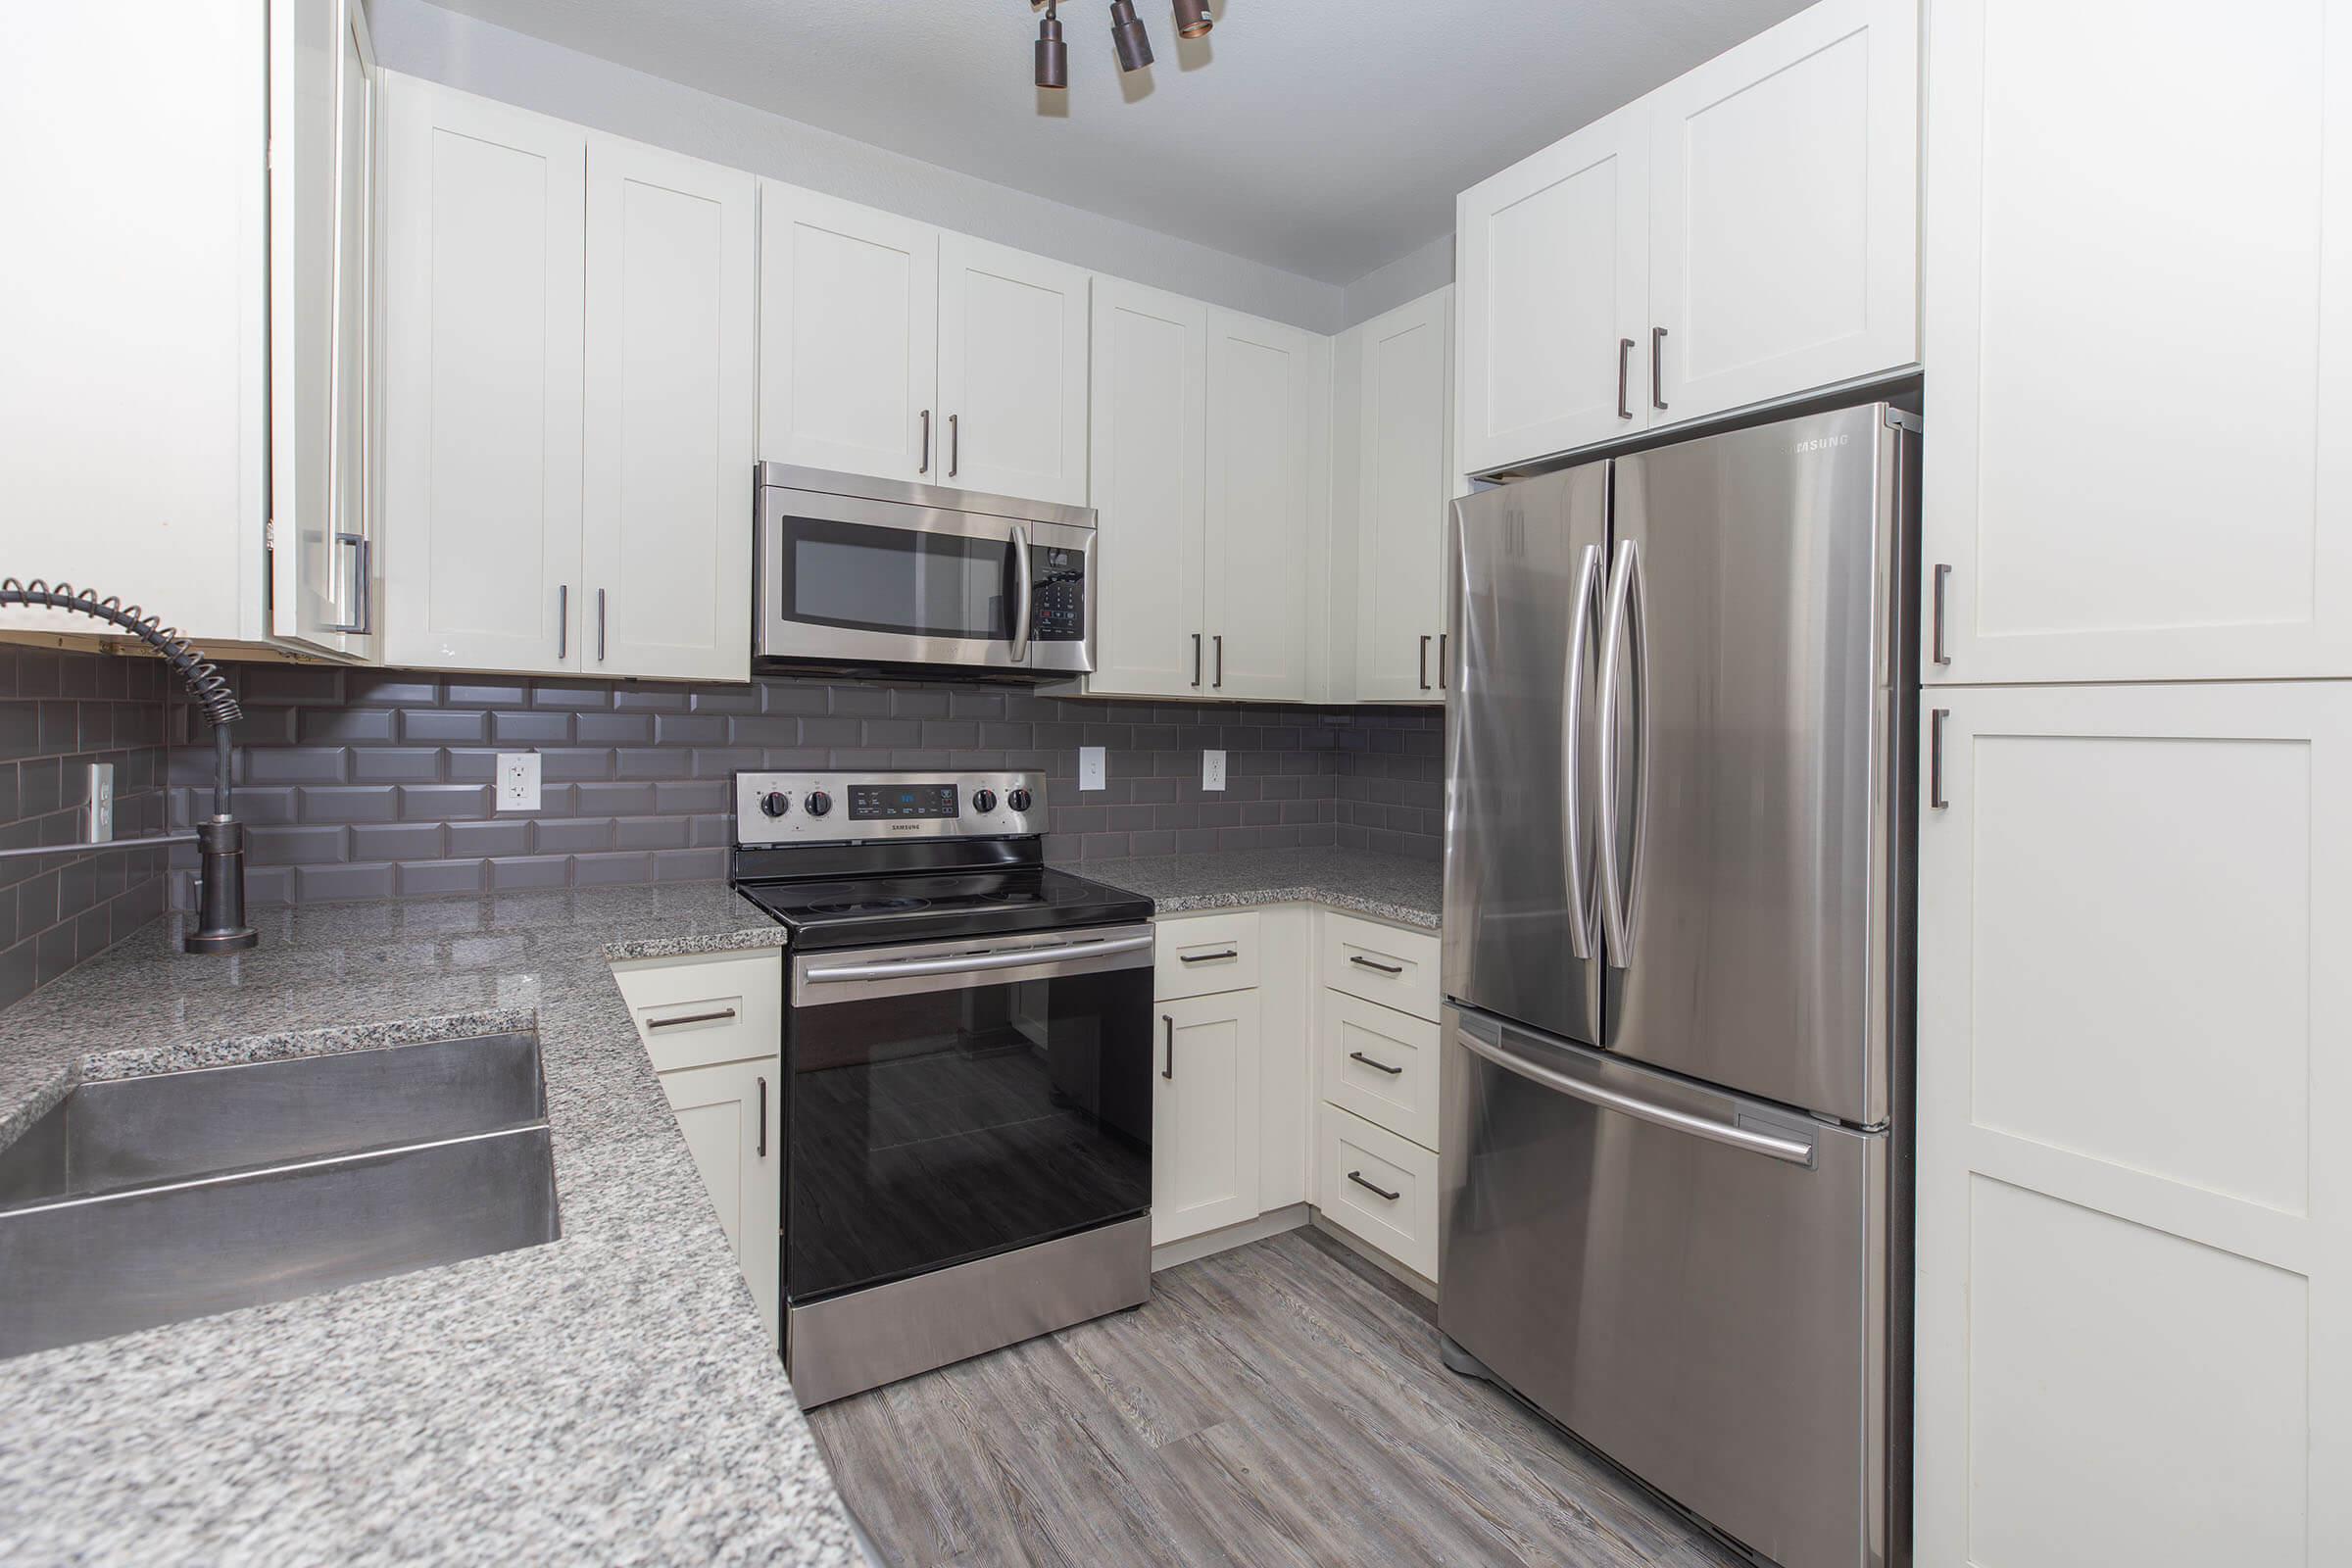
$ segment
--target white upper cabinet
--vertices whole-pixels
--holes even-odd
[[[273,636],[328,652],[362,658],[372,654],[373,415],[374,156],[378,122],[375,64],[360,0],[293,0],[270,10],[271,96],[270,333],[271,384],[282,392],[270,402],[270,630]]]
[[[1460,291],[1459,461],[1466,471],[1478,471],[1637,431],[1647,424],[1645,269],[1650,144],[1645,104],[1638,103],[1600,120],[1461,194],[1457,202],[1457,285]]]
[[[760,184],[760,457],[766,461],[911,481],[944,483],[944,422],[937,405],[940,232],[929,225],[767,179]]]
[[[1651,423],[1697,417],[1902,365],[1918,358],[1917,219],[1919,159],[1918,0],[1825,0],[1662,87],[1650,96],[1649,307],[1642,342]]]
[[[1087,504],[1089,275],[1084,270],[961,235],[942,233],[939,259],[938,412],[944,418],[944,483],[963,489],[1076,506]]]
[[[1360,701],[1442,701],[1444,613],[1443,542],[1453,470],[1451,452],[1452,288],[1448,286],[1349,330],[1345,345],[1358,360],[1354,403],[1335,410],[1337,419],[1354,421],[1353,459],[1356,476],[1350,515],[1335,518],[1335,528],[1350,531],[1354,562],[1353,625],[1353,696]]]
[[[2099,0],[1937,0],[1930,41],[1926,300],[1933,458],[1924,470],[1924,556],[1942,613],[1926,616],[1930,682],[2104,681],[2352,675],[2352,7],[2341,0],[2246,0],[2222,24],[2194,0],[2156,0],[2132,8],[2128,27]],[[2193,113],[2180,99],[2181,82],[2198,84]]]
[[[581,612],[584,216],[588,134],[583,128],[408,77],[387,75],[385,99],[385,657],[392,665],[543,671],[578,668]]]
[[[585,470],[582,671],[687,679],[748,678],[755,400],[755,182],[750,175],[597,133],[590,138],[587,192]]]
[[[1309,573],[1315,523],[1328,487],[1331,342],[1318,334],[1212,310],[1208,336],[1204,629],[1208,639],[1206,694],[1222,698],[1305,699],[1310,676]]]
[[[1465,472],[1484,472],[1648,429],[1906,367],[1918,361],[1918,0],[1824,1],[1463,193],[1457,203],[1457,281],[1461,297],[1458,458]]]
[[[1098,616],[1091,692],[1144,696],[1200,696],[1205,686],[1202,606],[1206,462],[1204,432],[1209,308],[1198,302],[1107,277],[1096,280],[1093,296],[1090,503],[1099,514],[1096,558]]]

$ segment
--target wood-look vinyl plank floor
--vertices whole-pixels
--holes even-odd
[[[1490,1385],[1444,1369],[1430,1304],[1330,1238],[1302,1229],[1157,1274],[1149,1304],[818,1408],[808,1418],[844,1495],[890,1563],[902,1568],[1351,1568],[1517,1564],[1530,1568],[1738,1568],[1739,1559]]]

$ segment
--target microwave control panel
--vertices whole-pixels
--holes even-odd
[[[1032,589],[1031,636],[1034,640],[1053,642],[1076,642],[1085,640],[1085,600],[1086,553],[1077,550],[1049,548],[1032,553],[1037,564]]]

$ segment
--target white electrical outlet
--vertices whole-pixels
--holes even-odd
[[[83,841],[91,843],[109,842],[114,838],[115,807],[114,763],[89,763],[85,832]]]
[[[1226,790],[1226,753],[1222,750],[1203,750],[1201,787],[1205,791],[1220,792]]]
[[[535,753],[500,753],[497,759],[497,811],[538,811],[541,808],[541,757]]]
[[[1080,747],[1080,775],[1079,788],[1083,791],[1103,789],[1105,785],[1105,747]]]

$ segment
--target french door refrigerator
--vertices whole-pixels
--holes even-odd
[[[1883,403],[1807,416],[1528,478],[1454,503],[1443,977],[1440,1323],[1449,1365],[1498,1381],[1755,1555],[1789,1568],[1846,1568],[1908,1560],[1909,1081],[1918,421]]]

